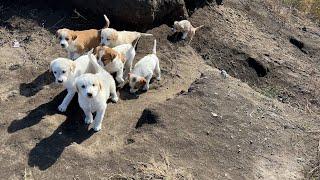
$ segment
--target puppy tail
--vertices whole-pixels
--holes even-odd
[[[205,26],[204,25],[200,25],[202,26],[199,26],[193,29],[196,31],[201,28]]]
[[[155,55],[156,55],[156,47],[157,43],[155,38],[154,42],[153,51],[152,53]]]
[[[141,36],[146,36],[144,37],[153,36],[153,34],[145,33],[140,33]]]
[[[110,26],[110,22],[107,16],[105,15],[104,14],[104,18],[106,22],[106,24],[104,28],[108,28]]]
[[[139,41],[141,36],[137,36],[139,37],[137,38],[135,44],[134,43],[133,47],[135,50],[137,43],[138,45],[138,41]]]

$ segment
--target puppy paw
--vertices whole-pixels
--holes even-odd
[[[97,132],[101,130],[101,125],[97,126],[94,126],[93,129],[96,133]]]
[[[148,86],[144,86],[142,90],[144,91],[148,91],[149,89],[149,87]]]
[[[61,112],[65,112],[67,108],[67,106],[63,104],[62,104],[58,106],[58,110]]]
[[[85,117],[85,124],[91,124],[93,121],[93,119],[88,117]]]
[[[119,99],[118,96],[114,96],[116,97],[113,97],[112,96],[111,101],[115,103],[118,102]]]

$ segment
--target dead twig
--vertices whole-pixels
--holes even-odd
[[[72,11],[79,16],[75,18],[78,18],[80,17],[87,21],[89,20],[82,15],[75,9]]]

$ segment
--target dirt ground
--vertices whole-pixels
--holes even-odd
[[[58,113],[57,108],[65,94],[60,86],[53,83],[53,78],[48,69],[50,61],[67,54],[58,46],[54,31],[61,27],[84,29],[103,25],[86,21],[72,12],[49,9],[41,6],[0,3],[0,79],[2,83],[0,87],[0,179],[318,179],[320,175],[319,162],[319,110],[320,106],[319,91],[319,67],[320,31],[319,26],[297,12],[293,13],[284,7],[276,7],[269,1],[262,2],[230,0],[221,7],[207,6],[195,11],[189,20],[195,25],[206,25],[197,33],[190,46],[173,35],[169,26],[163,25],[149,30],[158,41],[158,54],[162,71],[162,81],[153,82],[149,91],[138,96],[129,95],[127,87],[119,91],[120,100],[117,104],[109,103],[101,132],[95,133],[83,123],[84,116],[75,97],[66,113]],[[153,38],[142,38],[138,44],[136,60],[152,51]],[[224,79],[219,72],[223,69],[230,75]],[[20,41],[20,48],[12,48],[14,41]]]

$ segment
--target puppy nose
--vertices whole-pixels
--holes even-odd
[[[92,93],[87,93],[88,98],[89,97],[92,97]]]
[[[62,83],[64,81],[62,80],[58,80],[58,83]]]
[[[65,45],[66,44],[61,44],[61,48],[62,46],[64,49]]]

